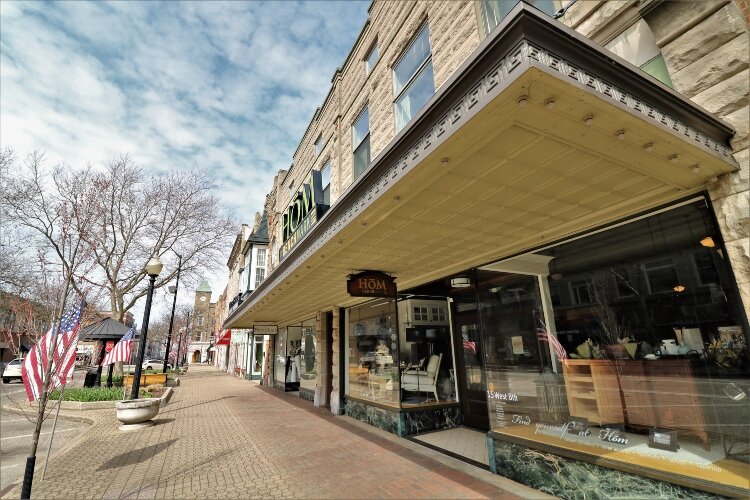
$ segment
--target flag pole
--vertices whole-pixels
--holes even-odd
[[[60,409],[64,394],[67,377],[63,378],[63,383],[60,390],[59,396],[51,433],[42,473],[42,480],[45,480],[46,472],[54,437]],[[73,374],[75,373],[75,365],[74,363]],[[74,344],[77,345],[78,341],[77,339]],[[68,345],[68,350],[70,347]]]
[[[130,356],[128,360],[128,365],[133,358],[133,351],[135,344],[135,334],[134,332],[133,338],[133,342],[131,342],[131,347]],[[126,384],[124,383],[125,377],[125,373],[123,369],[123,398],[121,399],[125,400],[126,392],[127,391]],[[134,372],[133,377],[136,376]],[[133,326],[135,329],[135,324]],[[133,382],[131,383],[134,383],[134,379]]]
[[[60,408],[63,397],[64,385],[60,392],[56,411],[49,442],[42,473],[42,480],[46,479],[45,478],[48,462],[52,446],[59,414]]]

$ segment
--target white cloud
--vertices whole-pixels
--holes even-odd
[[[220,195],[237,220],[252,224],[255,211],[260,211],[277,169],[286,169],[315,109],[327,94],[334,69],[343,62],[364,23],[369,2],[57,2],[18,2],[0,1],[0,147],[13,146],[19,156],[36,149],[45,151],[51,163],[65,162],[75,165],[100,165],[126,152],[140,165],[158,172],[170,168],[188,170],[198,167],[207,168],[221,187]],[[225,270],[217,270],[216,276],[209,277],[217,297],[225,283]],[[134,312],[140,318],[142,304]]]
[[[100,164],[124,152],[145,167],[161,170],[168,166],[179,169],[206,168],[225,186],[221,195],[237,219],[248,221],[260,210],[276,169],[286,168],[312,114],[327,93],[333,69],[342,63],[363,24],[369,2],[352,3],[174,2],[64,2],[55,4],[2,2],[2,53],[0,57],[0,143],[14,147],[20,155],[33,149],[44,149],[52,161],[66,161],[75,165]]]

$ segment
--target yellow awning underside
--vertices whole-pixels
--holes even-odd
[[[247,309],[224,327],[245,328],[264,321],[284,326],[312,316],[318,311],[351,305],[364,300],[346,295],[346,276],[363,269],[380,270],[395,276],[401,291],[465,269],[477,266],[652,208],[703,190],[708,179],[735,169],[734,165],[718,158],[697,145],[550,74],[532,67],[396,184],[297,267],[284,280],[262,295],[250,295]],[[526,106],[519,106],[518,99],[526,94]]]

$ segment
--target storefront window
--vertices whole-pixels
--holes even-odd
[[[317,345],[315,335],[315,320],[311,319],[303,323],[301,331],[302,334],[300,347],[301,355],[300,378],[300,387],[314,392],[316,384],[316,351]]]
[[[278,333],[275,338],[274,375],[274,381],[276,385],[284,385],[286,381],[287,359],[286,341],[287,337],[287,328],[279,328]]]
[[[302,326],[287,326],[286,361],[286,379],[287,389],[298,389],[300,385],[300,378],[302,366]]]
[[[548,260],[548,271],[526,276],[510,275],[498,280],[497,289],[480,292],[483,339],[488,358],[488,409],[493,436],[550,451],[605,460],[610,466],[631,471],[649,469],[649,476],[733,495],[748,491],[748,452],[750,448],[750,380],[745,323],[725,255],[717,244],[718,233],[705,202],[701,200],[534,253],[531,257]],[[552,302],[549,289],[572,290]],[[701,241],[711,240],[711,246],[703,246]]]
[[[394,301],[390,300],[375,300],[347,310],[347,342],[348,364],[346,390],[348,396],[371,401],[388,406],[399,407],[399,356],[397,336],[396,311]]]
[[[456,391],[452,336],[448,313],[450,304],[446,297],[421,297],[408,295],[398,300],[399,333],[402,403],[403,408],[428,406],[456,402]]]

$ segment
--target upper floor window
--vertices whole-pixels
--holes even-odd
[[[429,33],[429,27],[426,23],[394,68],[394,84],[396,127],[396,132],[400,131],[408,122],[424,105],[435,92]]]
[[[196,323],[199,327],[204,325],[204,315],[202,314],[198,314],[196,317]]]
[[[638,295],[638,293],[634,286],[631,278],[629,268],[611,268],[609,271],[612,275],[615,281],[617,294],[618,298],[625,298]]]
[[[370,160],[370,141],[369,118],[368,108],[366,106],[352,127],[353,145],[354,178],[356,179],[369,166]]]
[[[256,264],[257,266],[265,268],[266,264],[266,249],[261,248],[257,250]]]
[[[480,0],[480,7],[483,27],[485,36],[489,34],[512,9],[521,0]],[[557,12],[561,7],[561,0],[523,0],[527,3],[532,5],[538,9],[551,16]]]
[[[580,305],[588,304],[592,303],[591,284],[588,280],[578,280],[570,283],[571,292],[573,304]]]
[[[698,274],[700,285],[719,284],[718,274],[713,261],[713,257],[711,253],[708,249],[701,250],[693,254],[693,260]]]
[[[607,49],[654,77],[669,87],[673,87],[673,83],[667,69],[666,63],[657,44],[653,33],[645,20],[641,19],[605,46]]]
[[[241,268],[239,272],[239,280],[240,294],[244,293],[245,290],[247,290],[248,281],[248,277],[250,272],[250,268]]]
[[[323,147],[323,142],[322,135],[320,135],[315,142],[315,153],[316,157],[319,156],[322,151]]]
[[[646,272],[647,282],[651,293],[658,293],[671,292],[679,284],[676,270],[672,259],[662,259],[643,264]]]
[[[321,174],[323,194],[323,204],[330,205],[330,194],[331,172],[331,167],[330,162],[326,162],[321,169]]]
[[[377,61],[379,57],[377,44],[374,44],[368,53],[364,61],[366,75],[369,75]]]
[[[256,268],[256,275],[255,286],[256,290],[257,288],[264,279],[265,277],[265,268],[261,267]]]

